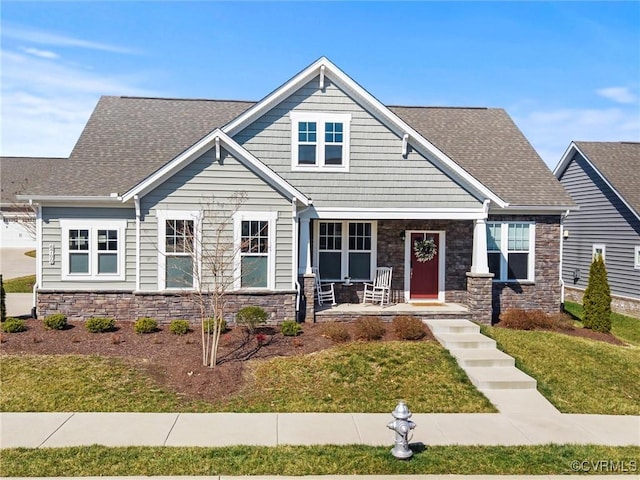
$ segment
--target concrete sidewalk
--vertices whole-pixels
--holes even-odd
[[[392,419],[391,414],[357,414],[269,413],[260,414],[222,413],[201,414],[188,413],[1,413],[0,418],[0,448],[25,447],[29,448],[79,446],[98,444],[108,446],[186,446],[215,447],[237,445],[277,446],[282,445],[357,444],[375,446],[392,446],[393,434],[386,426]],[[432,445],[530,445],[554,443],[594,444],[615,446],[640,445],[640,416],[623,416],[560,414],[523,415],[498,413],[494,414],[414,414],[412,420],[417,424],[412,441]]]

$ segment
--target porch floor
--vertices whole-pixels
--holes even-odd
[[[390,320],[394,317],[400,315],[412,315],[424,319],[444,318],[467,319],[471,319],[471,313],[465,306],[454,303],[420,302],[418,303],[396,303],[383,306],[370,304],[354,303],[342,303],[335,306],[327,305],[320,306],[316,305],[316,321],[320,322],[336,320],[341,321],[351,320],[364,315],[380,316],[385,320]]]

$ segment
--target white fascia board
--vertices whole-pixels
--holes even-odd
[[[489,208],[489,215],[506,215],[510,214],[527,215],[557,215],[564,214],[568,211],[578,210],[576,206],[564,206],[560,205],[548,206],[528,206],[509,206],[505,208]]]
[[[437,161],[439,167],[461,180],[479,193],[479,197],[490,199],[499,206],[504,206],[508,204],[457,164],[406,123],[325,57],[322,57],[270,94],[247,111],[221,129],[231,137],[274,107],[318,75],[323,67],[327,76],[344,90],[352,95],[361,103],[368,106],[383,122],[387,126],[401,138],[407,134],[426,152]]]
[[[562,175],[566,169],[575,152],[579,151],[577,147],[574,142],[570,142],[572,143],[567,148],[561,158],[559,162],[556,166],[553,171],[554,176],[559,180]]]
[[[467,220],[485,219],[488,216],[482,207],[474,209],[428,208],[406,208],[402,209],[394,208],[370,208],[328,207],[326,208],[316,208],[304,213],[302,216],[310,218],[325,219],[355,219],[378,220],[403,219],[411,220],[417,219],[432,220],[430,219]]]
[[[235,157],[245,161],[263,177],[272,187],[288,194],[299,201],[305,206],[310,204],[310,199],[296,189],[244,148],[232,139],[220,129],[216,129],[204,137],[153,174],[121,197],[123,202],[129,201],[136,195],[141,197],[148,193],[192,162],[216,144],[216,139]]]

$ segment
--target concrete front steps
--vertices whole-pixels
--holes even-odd
[[[424,320],[436,338],[450,353],[467,374],[472,384],[481,391],[490,390],[512,390],[516,389],[535,390],[537,385],[536,380],[517,369],[513,358],[497,349],[495,341],[481,334],[479,326],[467,320],[453,319],[439,319],[437,320]]]

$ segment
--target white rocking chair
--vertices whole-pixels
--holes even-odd
[[[378,267],[376,270],[376,275],[373,283],[364,283],[363,305],[368,302],[375,303],[379,302],[382,307],[390,302],[390,290],[392,278],[392,267]]]
[[[312,273],[314,273],[315,279],[315,285],[314,296],[317,303],[321,306],[326,302],[330,302],[333,307],[337,305],[335,298],[334,287],[334,283],[322,283],[320,280],[320,276],[319,271],[317,267],[312,267]]]

